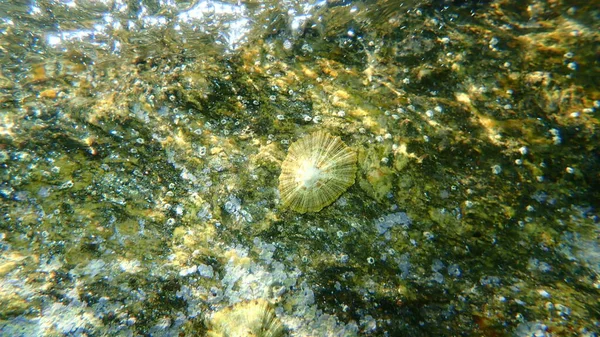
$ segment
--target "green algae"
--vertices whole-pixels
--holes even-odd
[[[288,290],[277,296],[282,315],[314,317],[319,309],[336,317],[339,323],[358,322],[360,333],[368,334],[367,315],[379,323],[375,334],[505,334],[527,321],[543,321],[557,333],[598,327],[587,323],[598,311],[595,265],[576,258],[576,244],[597,238],[596,211],[585,208],[598,206],[597,173],[598,95],[593,60],[594,24],[580,8],[572,18],[560,15],[569,9],[535,2],[542,27],[528,26],[527,9],[502,1],[478,8],[472,16],[466,8],[436,9],[432,4],[400,13],[383,0],[384,14],[376,14],[374,5],[358,4],[356,16],[345,5],[321,8],[324,23],[307,24],[302,36],[278,35],[270,28],[286,29],[280,18],[258,29],[268,32],[229,55],[212,40],[200,38],[185,44],[172,29],[149,33],[147,39],[137,40],[137,32],[114,33],[124,43],[120,58],[82,44],[42,61],[29,55],[22,60],[37,60],[22,74],[3,64],[0,103],[9,110],[2,118],[3,231],[10,252],[30,258],[2,263],[3,279],[23,277],[34,294],[1,295],[3,323],[18,316],[33,317],[45,300],[64,300],[74,292],[92,308],[107,298],[123,307],[118,314],[106,315],[93,333],[124,324],[125,316],[137,318],[132,330],[146,335],[161,318],[189,310],[204,318],[230,302],[211,294],[211,287],[220,288],[231,262],[240,268],[257,268],[267,260],[258,240],[276,245],[271,259],[300,272],[297,283],[285,284]],[[359,177],[339,201],[317,214],[301,215],[279,210],[276,178],[288,144],[317,129],[327,129],[359,152]],[[412,219],[411,225],[394,225],[382,233],[376,227],[379,217],[403,211]],[[199,264],[213,267],[216,277],[180,276],[182,270]],[[300,282],[311,283],[317,305],[306,305]],[[51,258],[61,262],[52,271],[36,270]],[[569,307],[569,316],[547,307],[548,301]],[[189,316],[187,330],[206,328]],[[186,287],[198,289],[192,297],[176,295]],[[581,35],[570,35],[575,18]],[[278,10],[272,9],[261,14],[270,19]],[[230,247],[247,247],[247,256]],[[577,71],[568,69],[569,62],[577,62]],[[287,38],[292,42],[292,49],[282,47]],[[162,40],[161,48],[145,42]],[[461,275],[447,271],[456,264]],[[574,59],[564,59],[567,52],[574,51]],[[225,206],[234,199],[240,208]],[[26,86],[17,78],[28,77]]]

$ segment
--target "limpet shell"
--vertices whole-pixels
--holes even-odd
[[[279,180],[279,191],[283,207],[300,213],[317,212],[332,203],[355,182],[357,156],[355,152],[345,144],[340,138],[323,131],[318,132],[308,135],[291,144],[286,158],[282,164]]]
[[[274,311],[267,301],[262,299],[248,301],[237,303],[214,313],[208,324],[207,337],[280,337],[285,335],[285,329],[275,314]]]

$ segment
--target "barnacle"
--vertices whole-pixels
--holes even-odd
[[[281,173],[279,179],[279,189],[283,207],[289,208],[300,213],[317,212],[335,201],[349,187],[354,184],[356,171],[356,153],[342,142],[339,137],[335,137],[323,131],[319,131],[294,142],[290,147],[286,158],[282,164]]]
[[[241,302],[229,307],[223,309],[213,314],[212,318],[208,323],[209,330],[207,332],[207,336],[212,337],[279,337],[284,336],[285,331],[283,326],[276,316],[273,310],[267,301],[260,299],[245,302]]]

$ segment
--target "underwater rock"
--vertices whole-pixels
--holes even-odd
[[[379,202],[383,201],[392,190],[395,178],[395,174],[393,170],[387,166],[387,156],[388,149],[381,146],[369,146],[360,150],[358,155],[360,164],[359,185],[369,196]],[[386,159],[383,163],[382,158]]]

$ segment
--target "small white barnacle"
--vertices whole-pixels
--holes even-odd
[[[249,337],[253,336],[258,337],[279,337],[284,335],[285,331],[284,327],[276,316],[274,311],[267,301],[259,299],[239,303],[216,312],[212,316],[208,323],[208,330],[205,336],[214,337],[223,337],[230,336]]]
[[[286,158],[282,164],[282,168],[279,180],[279,189],[283,207],[288,208],[300,213],[317,212],[332,203],[355,182],[357,156],[355,152],[343,143],[340,137],[335,137],[324,131],[320,131],[300,139],[291,145]]]

